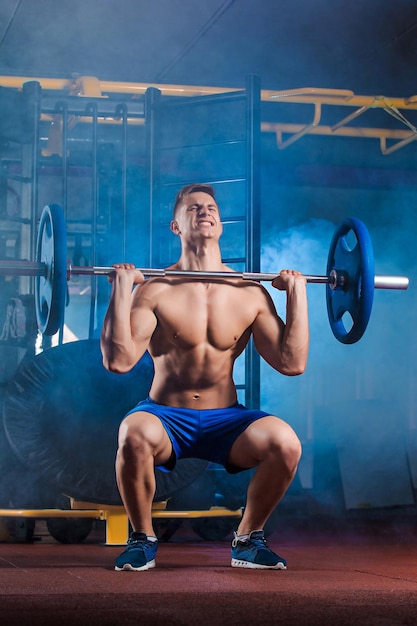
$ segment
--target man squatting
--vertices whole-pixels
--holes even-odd
[[[301,454],[301,444],[293,429],[280,418],[259,410],[251,410],[238,403],[233,374],[234,361],[245,349],[251,335],[259,355],[273,368],[286,376],[302,375],[307,363],[309,339],[306,281],[299,271],[283,269],[272,282],[272,287],[286,292],[286,322],[281,319],[267,290],[258,282],[236,278],[232,280],[166,276],[145,279],[140,270],[130,263],[115,264],[109,280],[112,284],[112,291],[102,330],[101,347],[105,367],[112,372],[124,373],[132,369],[148,349],[154,363],[154,377],[148,397],[129,412],[120,425],[116,466],[117,484],[133,530],[124,551],[116,560],[115,569],[139,571],[154,567],[158,543],[152,524],[152,506],[156,485],[154,467],[170,472],[180,458],[200,458],[222,465],[230,474],[256,467],[248,486],[246,504],[232,543],[232,566],[261,569],[286,569],[286,561],[268,547],[263,530],[266,521],[285,493],[294,477]],[[203,184],[192,184],[177,193],[170,229],[181,241],[181,257],[168,269],[192,271],[233,272],[222,262],[219,240],[222,233],[222,223],[213,187]]]

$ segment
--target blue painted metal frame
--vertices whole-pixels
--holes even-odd
[[[226,187],[234,185],[245,189],[244,200],[245,208],[242,216],[233,218],[235,222],[244,222],[245,232],[244,250],[240,258],[224,259],[226,263],[240,263],[245,271],[260,272],[260,106],[261,96],[260,79],[255,76],[248,76],[246,89],[228,93],[183,98],[163,96],[158,89],[149,88],[145,95],[145,114],[148,192],[150,235],[149,267],[161,267],[176,259],[161,259],[157,247],[160,243],[157,227],[164,222],[167,228],[171,215],[167,206],[180,186],[197,181],[213,184],[219,192],[227,195]],[[245,384],[238,386],[245,390],[245,404],[251,408],[258,408],[260,404],[260,359],[251,341],[245,351]],[[225,150],[225,158],[216,160],[221,150]]]

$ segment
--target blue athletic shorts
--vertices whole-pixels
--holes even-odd
[[[238,403],[228,408],[200,410],[173,407],[159,404],[149,398],[138,403],[127,415],[140,411],[144,411],[156,415],[161,421],[172,443],[173,449],[173,458],[166,466],[158,466],[163,471],[170,471],[174,468],[177,459],[186,458],[199,458],[223,465],[228,472],[235,473],[248,468],[238,468],[230,466],[227,461],[229,452],[235,440],[251,423],[270,414],[260,410],[251,410]]]

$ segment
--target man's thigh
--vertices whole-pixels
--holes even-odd
[[[231,448],[228,459],[228,463],[232,466],[242,468],[252,468],[257,466],[273,450],[276,455],[285,455],[286,450],[300,448],[300,443],[298,438],[291,426],[278,417],[272,415],[268,415],[253,422],[237,437]]]

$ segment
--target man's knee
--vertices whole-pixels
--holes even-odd
[[[290,439],[285,442],[284,447],[284,453],[283,455],[286,461],[289,471],[292,472],[296,470],[300,461],[302,453],[302,446],[301,442],[298,437],[294,434]]]
[[[269,452],[275,457],[278,462],[283,464],[285,468],[290,474],[295,472],[298,466],[302,453],[302,446],[298,437],[289,425],[284,428],[280,428],[273,434],[271,435]]]
[[[161,423],[155,416],[142,414],[139,419],[138,414],[129,414],[122,422],[119,428],[118,445],[118,455],[128,459],[136,458],[143,455],[147,456],[156,454],[163,438],[164,432]]]

